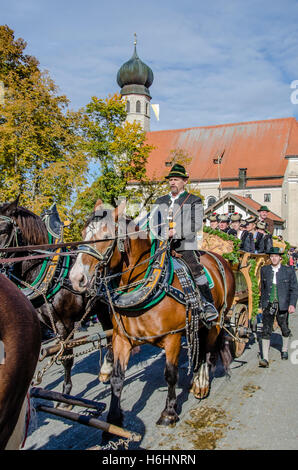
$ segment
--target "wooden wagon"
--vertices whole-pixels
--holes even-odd
[[[218,253],[228,260],[234,273],[236,289],[233,304],[225,319],[225,326],[228,330],[232,339],[231,344],[232,353],[234,357],[238,357],[242,354],[249,339],[249,334],[256,329],[257,318],[257,314],[261,312],[259,308],[260,286],[260,270],[263,265],[269,263],[269,256],[266,254],[258,254],[250,253],[235,249],[235,238],[231,236],[227,236],[222,238],[221,234],[211,231],[203,233],[203,240],[201,246],[202,250]],[[283,242],[274,239],[274,246],[278,246],[284,250],[287,245]]]

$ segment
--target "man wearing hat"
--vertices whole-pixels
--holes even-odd
[[[256,227],[257,217],[253,216],[251,216],[246,219],[246,231],[250,234],[251,240],[251,247],[249,251],[253,253],[255,253],[255,247],[256,231]]]
[[[209,284],[202,265],[200,263],[200,255],[198,250],[197,237],[197,233],[202,229],[203,213],[203,206],[201,198],[186,191],[184,186],[187,184],[188,176],[184,167],[179,164],[175,164],[166,178],[169,181],[170,193],[157,199],[151,213],[151,222],[162,229],[158,231],[158,237],[164,239],[168,237],[171,241],[171,248],[173,253],[177,256],[181,256],[189,267],[191,271],[202,298],[204,310],[204,317],[206,321],[211,322],[218,317],[218,313],[215,307]]]
[[[242,215],[238,213],[232,213],[230,217],[230,221],[229,228],[227,232],[230,235],[232,235],[236,237],[236,238],[240,238],[241,231],[240,229],[240,225],[242,217]]]
[[[227,233],[229,229],[229,218],[227,214],[221,214],[218,217],[219,226],[218,224],[219,231],[220,230],[224,232]]]
[[[253,236],[247,229],[248,224],[245,220],[241,220],[239,223],[239,228],[237,231],[237,236],[241,241],[240,250],[242,250],[248,252],[254,252],[254,245]],[[235,228],[235,224],[233,224],[234,229]]]
[[[278,247],[272,247],[269,252],[271,265],[264,265],[261,269],[261,305],[263,312],[262,318],[263,320],[262,343],[262,357],[259,362],[259,367],[269,367],[269,358],[270,338],[273,330],[273,326],[275,315],[282,334],[282,345],[281,358],[285,360],[288,359],[288,344],[289,336],[291,332],[288,325],[289,314],[294,313],[296,305],[298,293],[298,286],[295,271],[289,267],[281,264],[282,257],[282,253]]]
[[[274,224],[273,220],[268,217],[269,209],[267,206],[262,206],[258,209],[259,215],[259,221],[264,222],[265,222],[266,226],[265,229],[272,235],[273,235],[274,229]]]
[[[210,227],[214,230],[218,229],[218,217],[217,213],[212,213],[208,218],[210,226]]]
[[[256,226],[256,231],[257,233],[255,241],[255,249],[256,253],[268,253],[270,249],[271,249],[273,245],[272,236],[270,233],[265,230],[266,226],[265,222],[257,221]]]

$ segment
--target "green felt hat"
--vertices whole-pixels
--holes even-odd
[[[265,211],[270,212],[269,208],[266,206],[261,206],[258,210],[258,212],[263,211]]]
[[[230,220],[231,222],[240,221],[241,221],[242,217],[242,215],[238,213],[233,213],[232,215],[231,213]]]
[[[214,221],[218,221],[218,214],[216,213],[212,213],[212,214],[208,216],[208,220],[212,222]]]
[[[271,247],[269,251],[266,253],[270,255],[275,254],[277,254],[281,256],[285,253],[282,251],[281,250],[279,247],[273,247],[275,246]]]
[[[226,214],[220,214],[218,217],[218,221],[220,222],[224,222],[229,223],[229,216]]]
[[[188,178],[189,175],[187,174],[185,169],[182,165],[178,164],[174,164],[170,171],[169,175],[164,178],[168,179],[172,177],[175,177]]]

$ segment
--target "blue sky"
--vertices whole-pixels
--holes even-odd
[[[11,0],[1,7],[0,24],[6,24],[15,31],[15,38],[21,37],[28,43],[26,52],[35,56],[39,61],[42,69],[47,69],[62,93],[71,100],[70,108],[77,109],[87,104],[94,95],[101,98],[119,91],[116,79],[117,72],[121,65],[131,57],[133,50],[134,32],[138,35],[138,53],[140,58],[151,67],[154,73],[154,82],[150,89],[153,103],[160,104],[160,121],[156,120],[152,112],[151,131],[285,117],[298,116],[298,104],[291,103],[291,83],[298,78],[298,2],[294,0],[214,0],[210,2],[203,0],[152,0],[148,2],[133,0],[122,1],[116,0],[59,0]]]

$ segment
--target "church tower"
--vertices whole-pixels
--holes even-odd
[[[131,123],[135,121],[141,124],[142,128],[146,131],[150,131],[150,102],[151,98],[149,88],[152,85],[154,77],[151,68],[141,61],[137,54],[136,45],[136,36],[135,34],[134,48],[134,52],[130,60],[123,64],[120,68],[117,75],[117,82],[121,89],[120,93],[126,101],[127,121]]]

